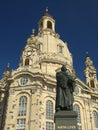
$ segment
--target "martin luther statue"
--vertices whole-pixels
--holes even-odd
[[[56,97],[56,111],[62,110],[66,110],[70,111],[73,110],[73,100],[74,102],[73,94],[75,86],[75,80],[68,72],[67,68],[64,66],[62,66],[61,71],[56,73],[57,86]]]

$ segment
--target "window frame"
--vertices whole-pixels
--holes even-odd
[[[93,116],[96,129],[97,127],[98,129],[98,111],[97,113],[94,109],[93,111]]]
[[[54,120],[53,119],[54,117],[53,114],[54,116],[53,111],[53,102],[51,100],[47,100],[46,103],[46,119]]]
[[[22,96],[19,98],[18,107],[18,117],[21,116],[26,116],[27,114],[27,97],[26,96]]]
[[[30,60],[31,59],[27,58],[25,60],[25,66],[29,66],[30,64]]]
[[[47,23],[47,27],[48,29],[52,29],[52,22],[48,20]]]
[[[77,117],[77,126],[78,130],[82,130],[82,126],[81,113],[80,106],[78,104],[74,104],[73,109],[75,111],[76,111],[78,116]]]

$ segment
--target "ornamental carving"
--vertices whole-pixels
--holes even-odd
[[[39,54],[40,60],[44,61],[42,60],[46,60],[49,61],[49,60],[54,62],[54,61],[58,63],[62,63],[66,64],[67,61],[69,65],[70,64],[71,65],[72,64],[67,57],[62,56],[64,55],[53,53],[41,53]]]
[[[35,93],[37,90],[35,87],[30,90],[31,92],[31,94],[35,94]]]

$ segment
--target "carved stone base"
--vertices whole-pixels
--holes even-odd
[[[54,116],[55,122],[55,130],[77,130],[77,116],[76,112],[72,111],[59,111],[55,113],[55,118]]]

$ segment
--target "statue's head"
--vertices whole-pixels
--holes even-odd
[[[68,69],[63,65],[61,68],[62,71],[66,71]]]

